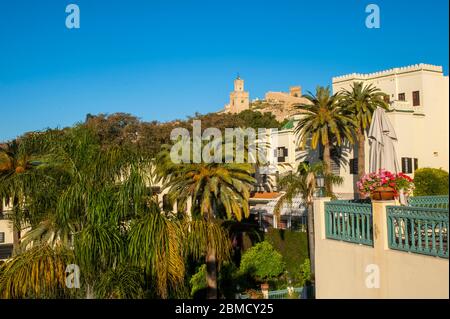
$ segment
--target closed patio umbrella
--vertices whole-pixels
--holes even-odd
[[[374,113],[368,135],[370,148],[369,155],[370,156],[369,165],[370,172],[377,172],[380,168],[395,173],[399,173],[399,166],[396,151],[397,137],[390,121],[386,114],[384,109],[380,108],[377,108]]]

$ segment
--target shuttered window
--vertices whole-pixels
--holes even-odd
[[[413,102],[413,106],[419,106],[420,104],[420,92],[418,91],[414,91],[413,93],[412,91]]]
[[[4,232],[0,232],[0,243],[4,243],[5,241],[5,233]]]
[[[276,152],[277,160],[277,161],[281,163],[286,162],[286,158],[288,155],[288,149],[285,147],[278,147]]]
[[[398,96],[398,100],[401,101],[405,101],[406,99],[405,93],[399,93]]]
[[[416,158],[414,158],[414,171],[418,169],[419,168],[418,163],[418,159]]]
[[[401,160],[402,168],[402,172],[406,174],[411,174],[413,171],[412,162],[412,158],[402,157]]]
[[[358,159],[356,158],[352,159],[350,159],[349,162],[349,166],[350,174],[357,175],[358,173]]]

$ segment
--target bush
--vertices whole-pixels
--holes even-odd
[[[269,229],[265,236],[267,241],[269,241],[278,252],[280,252],[283,257],[283,261],[285,262],[288,277],[292,280],[294,285],[301,285],[303,278],[301,270],[301,265],[305,263],[305,260],[309,258],[308,249],[307,232],[296,232],[287,230],[273,229]]]
[[[191,290],[191,295],[193,296],[198,292],[202,290],[207,288],[206,273],[206,264],[202,264],[198,269],[196,273],[192,276],[190,280]]]
[[[278,277],[284,270],[285,265],[284,264],[282,255],[274,249],[272,245],[268,241],[264,241],[257,244],[245,252],[242,257],[240,268],[241,273],[252,275],[257,279],[263,281]]]
[[[449,174],[445,170],[432,168],[422,168],[415,171],[414,178],[415,188],[414,192],[414,196],[420,196],[443,195],[449,195]]]

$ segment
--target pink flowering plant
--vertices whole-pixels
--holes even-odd
[[[389,187],[394,189],[395,195],[397,197],[400,190],[402,189],[406,193],[410,193],[414,188],[414,182],[410,177],[403,173],[398,173],[396,174],[382,169],[377,172],[368,173],[363,176],[360,181],[357,182],[357,186],[360,193],[365,196],[369,196],[371,192],[375,190],[380,187]]]

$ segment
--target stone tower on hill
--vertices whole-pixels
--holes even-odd
[[[242,111],[250,108],[249,93],[244,90],[244,80],[238,76],[234,82],[234,91],[230,93],[230,103],[225,106],[225,112],[234,113],[238,113]]]

